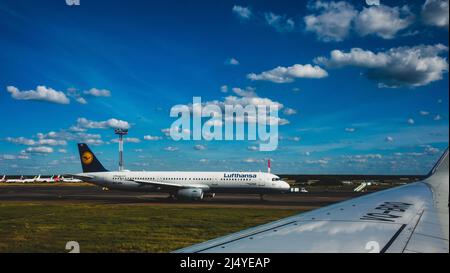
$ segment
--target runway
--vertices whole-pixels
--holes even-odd
[[[319,207],[359,196],[362,194],[348,191],[341,191],[288,194],[278,195],[265,195],[263,202],[258,195],[246,194],[218,194],[213,198],[195,202],[191,201],[187,201],[173,200],[169,199],[167,194],[155,193],[147,193],[116,191],[113,190],[105,191],[98,187],[86,185],[69,185],[59,184],[57,185],[12,185],[0,186],[0,201],[41,201],[60,202],[81,203],[85,202],[89,203],[110,204],[147,204],[151,205],[162,204],[187,204],[195,206],[238,206],[279,207],[284,208],[288,207],[293,208]]]

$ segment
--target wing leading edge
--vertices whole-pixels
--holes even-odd
[[[178,252],[245,252],[256,253],[279,252],[444,252],[449,253],[449,233],[448,189],[449,183],[448,164],[448,148],[430,174],[428,178],[422,181],[379,192],[374,193],[269,223],[175,251]]]

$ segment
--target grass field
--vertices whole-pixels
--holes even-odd
[[[186,205],[175,206],[161,205],[152,206],[131,204],[125,205],[76,203],[26,202],[5,202],[0,205],[0,252],[65,252],[65,246],[67,241],[76,241],[80,244],[81,252],[167,252],[246,228],[295,214],[300,210],[286,209],[210,207],[197,208]]]

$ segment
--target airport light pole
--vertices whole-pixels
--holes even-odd
[[[115,129],[115,134],[119,136],[119,171],[123,171],[124,164],[123,163],[123,136],[128,134],[128,129],[122,129],[119,128]]]

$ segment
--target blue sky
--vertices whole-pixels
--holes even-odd
[[[1,0],[0,8],[0,114],[3,127],[0,139],[0,173],[23,174],[80,172],[76,146],[77,141],[91,142],[94,151],[107,168],[117,169],[117,145],[112,127],[121,126],[130,127],[129,141],[125,146],[125,165],[130,170],[265,170],[265,159],[271,158],[273,171],[280,173],[425,174],[448,145],[448,1],[310,1],[81,1],[81,6],[67,6],[64,0],[43,1]],[[272,152],[255,151],[256,141],[174,141],[166,137],[163,130],[175,120],[168,115],[173,105],[192,103],[192,96],[201,96],[203,101],[225,101],[231,97],[238,97],[241,90],[252,91],[254,97],[281,104],[280,118],[285,121],[279,128],[281,138],[277,150]]]

